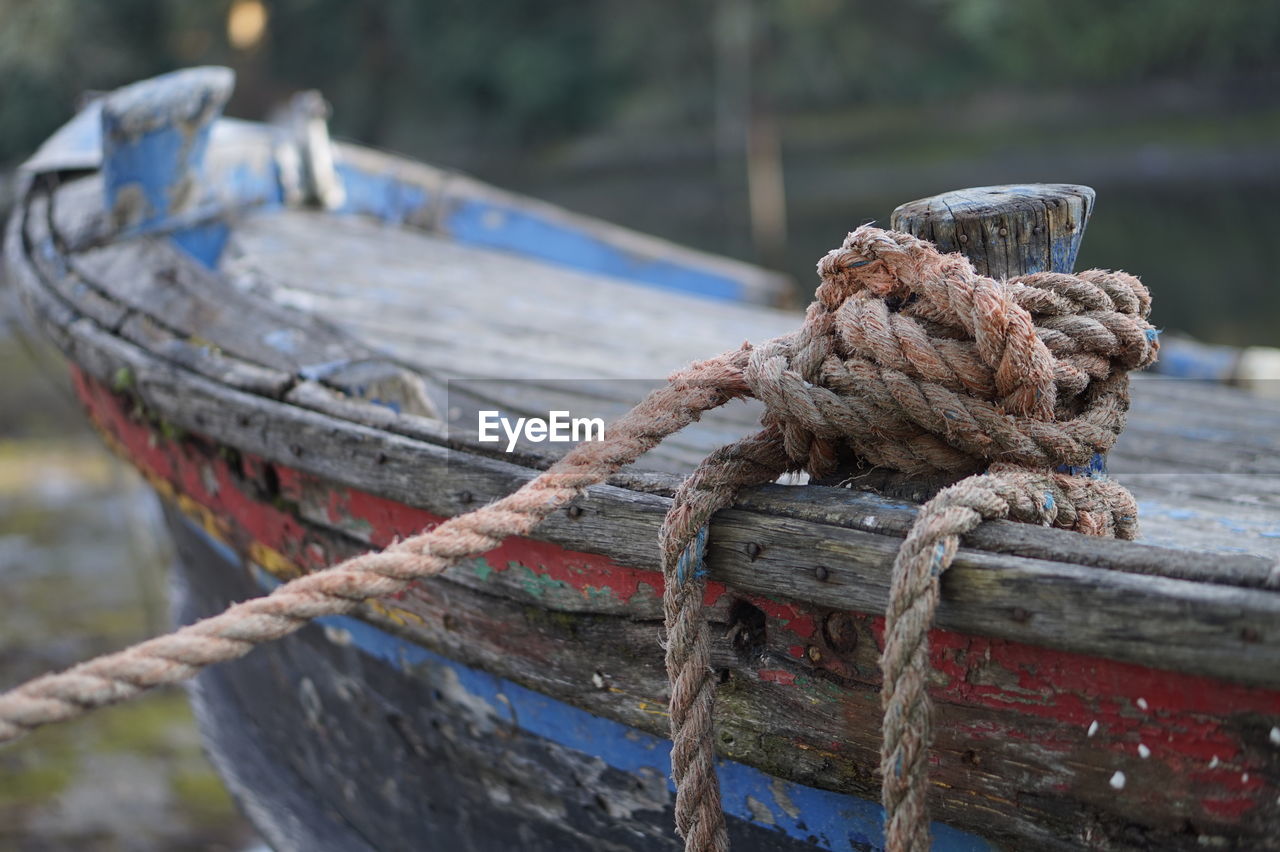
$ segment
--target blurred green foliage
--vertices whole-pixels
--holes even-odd
[[[264,42],[248,51],[234,51],[226,41],[229,0],[0,0],[0,163],[22,157],[66,117],[80,91],[109,88],[174,67],[202,63],[229,63],[240,71],[239,113],[257,116],[295,88],[321,88],[335,104],[336,130],[372,143],[389,144],[413,133],[444,132],[452,140],[501,148],[555,140],[619,117],[651,127],[710,124],[715,104],[715,31],[724,10],[736,0],[551,2],[521,0],[268,0],[269,24]],[[1280,64],[1280,4],[1270,0],[884,0],[759,2],[754,2],[754,90],[788,109],[863,104],[901,99],[936,100],[993,85],[1031,91],[1134,82],[1157,77],[1228,76],[1275,70]]]

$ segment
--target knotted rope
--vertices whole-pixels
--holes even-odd
[[[951,563],[961,537],[986,519],[1006,518],[1125,538],[1136,536],[1136,503],[1124,488],[1107,480],[1055,473],[1053,468],[1083,466],[1111,448],[1124,425],[1128,404],[1128,371],[1153,362],[1157,349],[1155,330],[1146,322],[1151,298],[1139,280],[1125,273],[1036,274],[1001,283],[976,274],[967,260],[908,235],[863,226],[819,262],[820,285],[800,330],[746,352],[742,380],[766,408],[763,431],[711,454],[680,488],[663,528],[674,776],[677,784],[676,821],[689,849],[726,850],[727,840],[715,782],[707,627],[702,616],[703,572],[678,570],[695,559],[700,529],[745,486],[772,481],[788,470],[807,470],[815,479],[829,475],[844,455],[913,475],[965,475],[988,469],[940,492],[920,512],[895,561],[882,657],[884,725],[881,770],[888,850],[928,850],[927,749],[932,738],[930,701],[925,688],[929,666],[927,634],[938,602],[940,576]]]
[[[1154,361],[1157,347],[1145,287],[1125,273],[1037,274],[1001,283],[977,275],[967,261],[908,235],[862,226],[819,263],[820,285],[800,330],[754,348],[748,345],[684,369],[609,429],[607,441],[579,445],[557,464],[506,498],[389,547],[287,583],[266,596],[234,605],[222,614],[0,695],[0,742],[194,674],[205,665],[242,656],[257,644],[283,637],[318,616],[353,612],[366,599],[386,596],[496,546],[508,536],[529,534],[542,520],[712,408],[749,395],[765,403],[762,431],[713,452],[680,487],[661,530],[666,638],[677,827],[689,850],[727,850],[728,844],[714,764],[712,676],[708,627],[702,613],[706,576],[703,560],[709,519],[744,486],[765,483],[792,469],[824,478],[846,460],[916,475],[968,476],[924,505],[895,562],[882,657],[884,728],[881,768],[889,850],[927,849],[927,749],[932,737],[927,633],[939,598],[939,581],[964,535],[986,519],[1007,518],[1132,539],[1136,532],[1136,505],[1125,489],[1106,480],[1055,472],[1055,468],[1083,466],[1111,447],[1124,424],[1128,403],[1127,372]]]

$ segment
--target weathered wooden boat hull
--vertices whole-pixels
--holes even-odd
[[[941,721],[939,778],[963,783],[992,772],[987,792],[939,790],[939,812],[986,827],[1000,846],[1061,848],[1103,837],[1119,848],[1195,848],[1208,823],[1267,848],[1272,815],[1255,807],[1257,791],[1269,788],[1276,757],[1269,726],[1280,709],[1278,692],[977,636],[934,631]],[[445,581],[426,582],[400,600],[373,604],[364,621],[345,619],[284,642],[285,649],[322,640],[353,667],[314,686],[360,694],[367,667],[408,662],[387,674],[408,695],[434,689],[418,662],[488,682],[508,685],[488,691],[492,723],[538,717],[493,696],[517,692],[556,709],[547,731],[572,730],[578,721],[613,733],[576,742],[579,759],[605,759],[617,747],[644,752],[641,772],[627,758],[614,768],[643,778],[666,778],[665,724],[656,602],[661,577],[596,556],[517,539]],[[878,848],[879,815],[871,764],[878,735],[876,664],[879,617],[730,589],[712,585],[717,634],[752,631],[717,643],[715,662],[724,667],[723,702],[750,716],[753,705],[778,716],[722,726],[722,749],[734,755],[736,736],[760,737],[740,752],[755,762],[768,755],[774,776],[726,760],[726,806],[735,817],[823,848]],[[139,469],[166,501],[190,589],[183,604],[183,617],[214,611],[232,596],[259,594],[284,578],[361,550],[360,537],[378,544],[439,521],[440,517],[140,418],[133,396],[77,373],[77,389],[106,440]],[[271,695],[276,738],[317,767],[347,765],[331,754],[338,733],[316,735],[298,684],[271,688],[233,672],[277,653],[265,650],[215,679]],[[1106,791],[1113,765],[1124,767],[1130,789],[1143,785],[1139,804],[1183,814],[1196,833],[1171,832],[1115,816]],[[353,776],[360,808],[382,809],[381,776],[362,771]],[[938,848],[986,848],[981,839],[936,825]],[[245,729],[206,722],[216,750],[239,753],[232,743]],[[223,692],[202,699],[208,715],[236,718]],[[384,747],[373,735],[365,742],[355,727],[344,746],[361,754]],[[1080,783],[1095,775],[1099,797],[1082,802]],[[459,736],[489,740],[487,728],[456,727]],[[454,770],[461,777],[488,771],[464,762]],[[223,768],[236,785],[238,758],[229,757]],[[1011,824],[1019,834],[1002,838],[990,829]],[[1013,783],[998,783],[995,774],[1016,767]],[[861,795],[838,795],[818,789],[837,785]],[[247,785],[241,793],[251,803],[259,792]],[[1152,750],[1146,759],[1135,750],[1140,742]]]
[[[665,695],[656,535],[675,478],[638,472],[617,477],[536,531],[345,621],[325,623],[202,677],[193,693],[220,768],[268,839],[282,848],[557,846],[659,848],[669,844]],[[201,219],[167,220],[155,232],[123,230],[102,213],[104,188],[82,127],[40,155],[7,236],[6,252],[19,292],[44,331],[71,358],[76,388],[99,432],[163,497],[181,556],[179,616],[188,619],[511,492],[547,460],[487,450],[371,384],[404,372],[384,354],[320,317],[288,309],[217,267],[229,237],[289,212],[287,181],[266,129],[234,125],[214,131],[208,156],[217,174]],[[995,523],[972,535],[948,574],[932,647],[938,721],[932,799],[938,848],[1277,848],[1280,816],[1280,575],[1273,555],[1199,554]],[[903,502],[843,489],[771,487],[751,491],[714,521],[708,558],[725,804],[739,848],[878,848],[879,655],[890,562],[915,510]],[[1276,479],[1276,434],[1233,422],[1280,423],[1280,411],[1245,404],[1224,389],[1192,391],[1148,383],[1137,395],[1156,414],[1116,451],[1117,468],[1155,472],[1145,493],[1156,530],[1183,545],[1273,547],[1266,476]],[[342,216],[370,216],[409,227],[373,235],[384,243],[418,230],[515,252],[578,245],[577,266],[678,291],[692,278],[644,280],[674,266],[758,283],[767,279],[586,223],[416,165],[352,148],[344,150]],[[584,295],[625,296],[638,321],[665,309],[660,356],[676,360],[724,347],[726,340],[683,339],[679,316],[708,310],[694,301],[665,304],[605,280],[574,278]],[[715,305],[728,345],[788,318]],[[1224,535],[1210,490],[1240,491]],[[1183,453],[1221,435],[1207,456]],[[1211,482],[1172,479],[1187,469]],[[744,297],[743,287],[701,296]]]

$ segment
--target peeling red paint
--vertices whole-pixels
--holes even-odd
[[[782,684],[790,686],[794,686],[796,681],[796,674],[778,669],[763,669],[758,671],[758,675],[761,680],[769,682]]]

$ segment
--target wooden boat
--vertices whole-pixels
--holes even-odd
[[[29,161],[5,246],[10,275],[40,329],[67,354],[78,395],[106,442],[146,477],[162,499],[176,550],[174,613],[182,622],[511,492],[549,462],[548,443],[506,447],[476,440],[478,410],[533,413],[562,407],[610,418],[688,360],[794,329],[798,315],[768,307],[786,287],[779,277],[596,222],[398,157],[329,141],[319,112],[304,108],[287,128],[217,118],[232,81],[223,69],[196,69],[131,86],[87,107]],[[946,579],[932,647],[938,725],[932,780],[933,836],[938,849],[1280,849],[1280,406],[1213,383],[1136,378],[1130,426],[1109,460],[1112,473],[1140,498],[1144,539],[1134,544],[994,521],[970,536]],[[538,529],[395,600],[371,601],[358,618],[331,618],[198,677],[190,692],[211,757],[241,805],[274,849],[673,849],[656,534],[675,484],[709,450],[748,431],[757,413],[746,407],[706,420]],[[878,849],[879,649],[892,557],[915,512],[909,482],[889,494],[817,485],[755,488],[714,519],[708,552],[721,780],[735,849]],[[1092,196],[1079,193],[1074,241],[1052,261],[1069,269]]]

